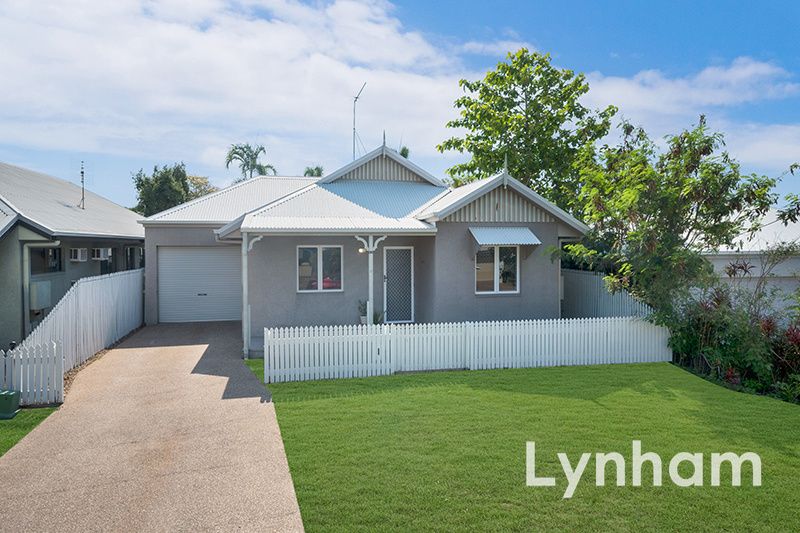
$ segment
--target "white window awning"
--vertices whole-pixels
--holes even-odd
[[[483,246],[496,245],[538,245],[542,243],[537,236],[527,227],[470,227],[469,230],[478,244]]]

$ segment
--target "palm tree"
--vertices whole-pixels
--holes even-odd
[[[232,144],[226,156],[226,168],[229,168],[232,162],[237,161],[242,174],[242,178],[238,178],[233,182],[240,182],[252,178],[255,172],[258,175],[276,174],[276,169],[271,165],[257,161],[262,154],[266,155],[266,148],[262,145],[257,145],[253,146],[248,143]]]
[[[323,174],[323,167],[319,165],[311,167],[311,166],[305,168],[304,176],[309,177],[321,177]]]

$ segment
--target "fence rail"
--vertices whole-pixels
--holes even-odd
[[[30,348],[58,341],[63,349],[64,362],[63,369],[68,372],[98,352],[114,343],[142,324],[143,312],[143,269],[78,279],[75,283],[30,335],[21,343],[22,347]]]
[[[608,291],[602,273],[568,269],[562,269],[563,285],[562,318],[592,317],[647,316],[652,313],[652,309],[647,305],[633,298],[625,291],[613,293]]]
[[[29,347],[22,346],[6,352],[0,350],[0,389],[20,391],[20,405],[43,405],[59,403],[63,401],[64,388],[63,383],[63,353],[61,344],[53,342]]]
[[[406,371],[457,369],[488,369],[668,361],[672,358],[666,329],[634,317],[608,317],[602,318],[415,324],[369,325],[265,328],[265,382],[272,382],[374,376]]]

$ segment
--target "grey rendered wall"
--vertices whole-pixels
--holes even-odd
[[[544,318],[560,318],[560,270],[559,263],[551,260],[547,251],[548,247],[558,245],[559,223],[469,223],[439,222],[435,243],[435,275],[434,280],[435,294],[432,313],[427,319],[434,322]],[[520,252],[519,294],[475,295],[475,269],[474,258],[476,246],[468,227],[479,226],[522,226],[530,228],[543,244],[531,247],[521,247]]]
[[[20,342],[22,334],[22,289],[21,266],[21,247],[19,241],[19,227],[14,227],[0,239],[0,350],[6,350],[10,342]]]
[[[735,287],[747,290],[753,290],[761,273],[762,259],[758,254],[722,254],[706,257],[711,263],[721,280]],[[782,311],[794,304],[792,296],[800,287],[800,257],[792,257],[777,265],[772,271],[772,276],[769,277],[767,290],[773,293],[775,310]],[[725,272],[726,267],[737,260],[746,262],[754,268],[750,277],[731,279]]]
[[[175,226],[165,227],[145,227],[145,324],[152,325],[158,323],[158,257],[157,250],[158,246],[230,246],[239,244],[223,244],[216,241],[213,231],[216,227]],[[241,291],[241,285],[237,286],[230,289]]]
[[[47,242],[44,238],[27,229],[17,226],[5,235],[0,241],[0,349],[5,349],[11,341],[20,342],[24,336],[24,329],[22,278],[22,256],[24,243]],[[85,248],[90,249],[96,247],[112,247],[117,257],[122,258],[122,262],[117,264],[118,268],[124,268],[124,245],[129,244],[137,244],[137,241],[114,241],[99,239],[71,238],[61,238],[62,270],[58,272],[34,275],[30,277],[31,282],[40,281],[50,281],[51,308],[46,309],[38,319],[43,318],[46,314],[64,295],[69,289],[74,281],[83,277],[93,276],[101,274],[101,263],[90,259],[85,262],[69,262],[69,248]]]
[[[249,258],[249,291],[251,310],[251,330],[254,337],[260,337],[263,327],[339,324],[358,324],[358,300],[367,300],[368,288],[368,255],[357,253],[361,245],[353,236],[335,237],[267,237],[255,244]],[[298,293],[296,277],[296,249],[297,245],[341,245],[343,249],[343,292]],[[382,242],[374,257],[374,306],[377,311],[383,311],[383,246],[414,246],[415,272],[415,311],[418,321],[426,321],[431,314],[431,300],[428,290],[433,263],[430,251],[433,245],[433,237],[391,237]]]

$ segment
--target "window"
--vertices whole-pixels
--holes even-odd
[[[92,248],[92,260],[99,261],[106,261],[110,260],[112,253],[112,248]]]
[[[342,291],[342,246],[299,246],[297,250],[297,291],[302,292],[335,291]]]
[[[88,252],[87,248],[70,248],[70,262],[86,262],[88,257]]]
[[[476,274],[475,279],[475,293],[514,293],[519,292],[518,278],[519,262],[519,251],[517,246],[481,246],[476,254],[475,263]]]
[[[60,272],[62,268],[61,248],[32,248],[30,251],[30,261],[31,275],[43,274],[56,272]]]

